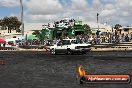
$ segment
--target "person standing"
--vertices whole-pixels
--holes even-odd
[[[3,43],[3,47],[5,47],[6,43]]]

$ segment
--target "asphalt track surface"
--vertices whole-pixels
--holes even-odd
[[[39,51],[38,52],[34,51],[26,52],[28,51],[17,51],[9,52],[11,51],[2,52],[1,50],[0,55],[0,60],[5,60],[7,64],[3,65],[0,65],[0,88],[132,88],[132,81],[128,84],[87,84],[81,85],[77,83],[76,78],[76,71],[77,65],[81,64],[82,65],[84,66],[87,72],[87,74],[130,74],[131,78],[132,72],[132,58],[130,57],[114,57],[105,53],[105,56],[98,56],[98,53],[91,53],[94,55],[89,54],[89,53],[85,55],[50,55],[50,53]]]

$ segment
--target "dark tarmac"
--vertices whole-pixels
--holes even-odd
[[[132,52],[129,52],[128,58],[124,56],[128,54],[126,52],[124,53],[116,53],[115,56],[111,56],[114,54],[110,53],[110,55],[108,52],[102,53],[95,52],[89,53],[85,55],[50,55],[50,53],[48,52],[38,51],[9,51],[3,52],[5,51],[0,51],[0,60],[4,60],[6,61],[5,65],[0,65],[0,88],[132,88],[132,81],[128,84],[89,84],[79,85],[76,80],[76,69],[79,64],[83,65],[85,68],[87,72],[87,74],[130,74],[130,75],[132,79],[132,60],[131,56],[130,56]]]

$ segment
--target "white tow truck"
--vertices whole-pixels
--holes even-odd
[[[61,40],[57,42],[52,46],[50,48],[51,54],[55,54],[62,53],[69,54],[78,53],[85,54],[91,50],[91,45],[89,42],[88,44],[83,42],[80,40],[79,41],[76,39],[64,39],[62,40]]]

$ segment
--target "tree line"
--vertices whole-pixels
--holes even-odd
[[[6,17],[8,16],[4,17],[3,19],[0,19],[0,26],[1,26],[0,30],[8,30],[8,33],[11,33],[13,31],[11,30],[16,30],[16,32],[20,33],[21,32],[20,27],[22,23],[21,24],[21,20],[20,22],[16,16]]]

